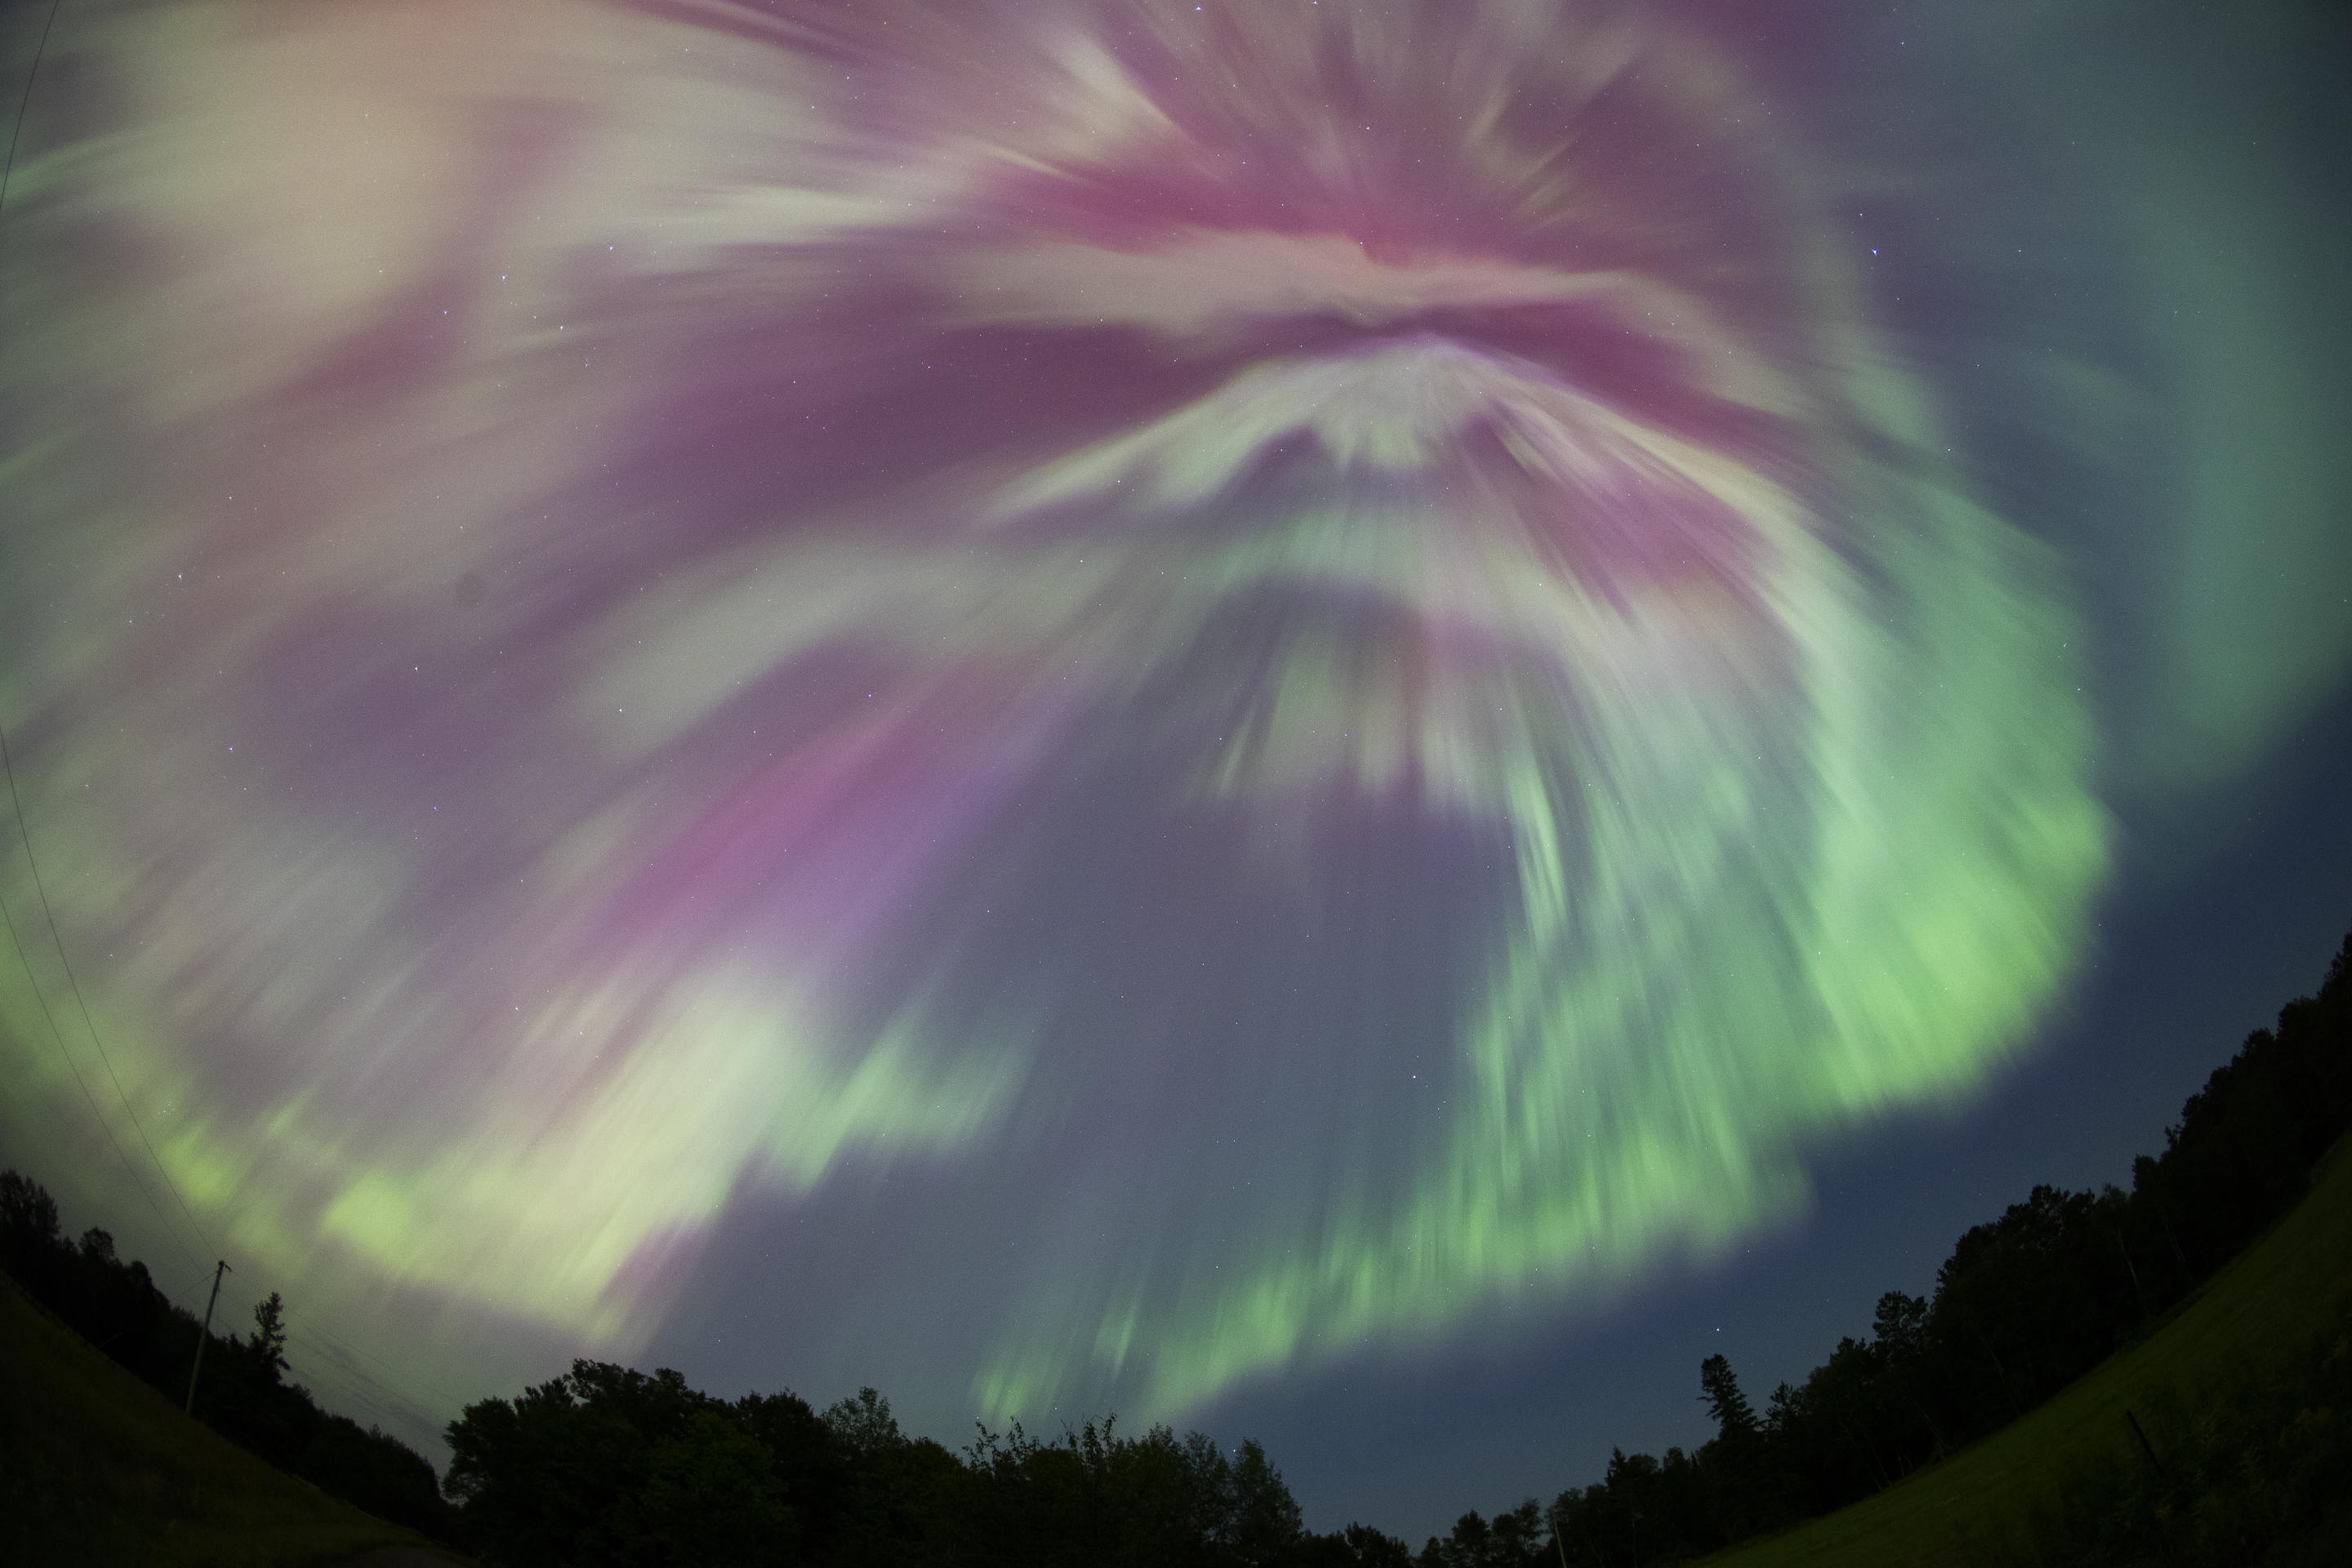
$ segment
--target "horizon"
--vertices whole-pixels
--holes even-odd
[[[909,1430],[961,1451],[975,1421],[1047,1434],[1096,1416],[1262,1441],[1318,1531],[1358,1521],[1413,1541],[1711,1433],[1697,1363],[1724,1353],[1759,1405],[2033,1184],[2122,1184],[2204,1077],[2319,978],[2352,918],[2352,466],[2340,443],[2352,311],[2341,285],[2352,24],[2318,7],[1793,5],[1760,19],[1723,0],[1330,10],[1021,0],[979,26],[952,8],[552,4],[470,18],[64,0],[35,74],[33,17],[0,36],[26,110],[0,223],[0,279],[22,345],[0,363],[0,723],[12,762],[0,886],[16,945],[0,971],[0,1152],[186,1303],[226,1258],[229,1300],[284,1294],[296,1378],[445,1464],[441,1422],[587,1357],[827,1405],[875,1386]]]

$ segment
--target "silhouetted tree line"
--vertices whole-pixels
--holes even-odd
[[[1602,1479],[1487,1519],[1472,1512],[1420,1552],[1362,1525],[1323,1537],[1306,1532],[1286,1487],[1255,1443],[1228,1457],[1205,1437],[1156,1427],[1136,1437],[1091,1423],[1054,1441],[986,1432],[961,1453],[903,1434],[873,1390],[820,1414],[789,1393],[725,1402],[689,1389],[677,1373],[643,1373],[589,1363],[515,1399],[476,1404],[449,1430],[455,1458],[446,1485],[477,1542],[499,1563],[517,1564],[1305,1564],[1486,1568],[1673,1563],[1842,1506],[1994,1429],[2056,1392],[2156,1321],[2302,1194],[2312,1165],[2352,1120],[2352,942],[2347,936],[2318,996],[2292,1003],[2189,1100],[2161,1154],[2135,1163],[2132,1191],[2067,1192],[2046,1186],[1960,1238],[1928,1298],[1887,1292],[1866,1339],[1847,1338],[1799,1385],[1780,1385],[1758,1412],[1723,1356],[1702,1363],[1699,1389],[1717,1431],[1694,1452],[1613,1456]]]
[[[1408,1568],[1406,1544],[1360,1526],[1323,1537],[1307,1532],[1288,1487],[1255,1441],[1229,1455],[1198,1432],[1181,1438],[1162,1426],[1132,1436],[1092,1421],[1054,1441],[984,1429],[961,1453],[900,1431],[887,1401],[870,1388],[820,1413],[791,1393],[721,1400],[689,1388],[676,1371],[645,1373],[582,1361],[568,1374],[509,1399],[474,1404],[449,1428],[453,1457],[445,1489],[460,1505],[469,1538],[497,1563],[595,1568],[775,1564],[899,1564],[1093,1568],[1119,1563],[1149,1568]]]
[[[284,1305],[275,1292],[255,1310],[252,1335],[215,1334],[206,1352],[194,1412],[214,1429],[260,1458],[383,1519],[449,1538],[455,1527],[451,1510],[439,1495],[430,1463],[396,1438],[320,1408],[304,1387],[286,1381]],[[92,1227],[75,1244],[61,1234],[58,1206],[46,1190],[12,1170],[0,1173],[0,1266],[34,1299],[120,1364],[178,1404],[184,1398],[201,1331],[197,1320],[162,1294],[142,1262],[120,1260],[110,1234]]]
[[[1699,1384],[1717,1433],[1692,1454],[1671,1447],[1663,1459],[1615,1451],[1601,1480],[1562,1492],[1547,1510],[1532,1500],[1490,1521],[1471,1513],[1419,1555],[1423,1568],[1536,1568],[1539,1564],[1634,1566],[1681,1562],[1855,1501],[2031,1409],[2140,1334],[2303,1195],[2314,1165],[2352,1122],[2352,935],[2346,937],[2317,995],[2292,1002],[2189,1099],[2160,1154],[2135,1161],[2131,1191],[2070,1192],[2045,1185],[1960,1237],[1927,1299],[1892,1290],[1880,1299],[1867,1339],[1844,1338],[1800,1385],[1780,1384],[1758,1414],[1722,1355],[1703,1362]]]
[[[1699,1386],[1717,1434],[1690,1453],[1613,1455],[1601,1479],[1486,1519],[1473,1511],[1420,1552],[1363,1525],[1312,1535],[1282,1478],[1255,1441],[1228,1455],[1207,1437],[1156,1426],[1136,1436],[1091,1422],[1054,1440],[985,1429],[961,1453],[904,1432],[873,1389],[819,1412],[789,1392],[724,1400],[691,1389],[680,1375],[580,1361],[555,1381],[470,1405],[447,1429],[453,1458],[443,1486],[462,1539],[508,1568],[777,1565],[1070,1568],[1624,1568],[1680,1562],[1854,1501],[2030,1409],[2151,1325],[2303,1194],[2313,1165],[2352,1121],[2352,936],[2346,939],[2317,996],[2293,1002],[2189,1100],[2161,1153],[2135,1162],[2131,1192],[2044,1187],[1960,1237],[1928,1298],[1887,1292],[1866,1339],[1845,1338],[1800,1385],[1780,1384],[1757,1412],[1722,1355],[1701,1363]],[[426,1462],[390,1437],[318,1410],[305,1391],[285,1383],[281,1313],[274,1296],[257,1311],[255,1334],[217,1342],[201,1405],[208,1421],[257,1453],[383,1517],[440,1531],[449,1524]],[[12,1173],[0,1177],[0,1265],[110,1356],[177,1397],[198,1329],[97,1230],[68,1245],[47,1194]]]

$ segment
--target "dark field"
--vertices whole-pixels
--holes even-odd
[[[2333,1352],[2340,1374],[2352,1289],[2352,1144],[2339,1144],[2318,1169],[2311,1195],[2139,1342],[2120,1352],[2044,1405],[1949,1458],[1847,1509],[1768,1540],[1748,1543],[1706,1560],[1721,1568],[1779,1568],[1782,1564],[1978,1568],[1992,1564],[2081,1562],[2084,1532],[2113,1521],[2079,1518],[2083,1510],[2121,1502],[2116,1492],[2152,1471],[2124,1416],[2132,1411],[2177,1476],[2192,1448],[2217,1436],[2210,1425],[2228,1405],[2304,1377],[2307,1361]],[[2324,1539],[2297,1542],[2280,1562],[2352,1561],[2352,1539],[2340,1514]],[[2316,1412],[2340,1428],[2345,1412]]]
[[[0,1559],[15,1564],[136,1565],[141,1568],[261,1568],[333,1562],[367,1547],[416,1542],[412,1533],[378,1521],[255,1458],[198,1424],[27,1300],[15,1281],[0,1277]]]

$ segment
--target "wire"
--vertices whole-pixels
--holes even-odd
[[[53,943],[87,1028],[126,1115],[179,1210],[206,1253],[216,1251],[162,1162],[127,1096],[100,1037],[64,945],[38,868],[4,730],[0,728],[0,771],[5,773],[18,834]],[[10,914],[6,921],[11,938],[59,1050],[144,1199],[158,1215],[176,1247],[188,1251],[170,1219],[157,1204],[98,1105],[64,1041]],[[0,212],[5,212],[5,195],[35,82],[62,0],[53,0],[35,49],[4,162],[0,162]]]
[[[358,1369],[347,1363],[353,1361],[365,1361],[391,1377],[446,1401],[459,1408],[475,1401],[451,1394],[446,1389],[415,1378],[378,1357],[358,1350],[317,1325],[316,1321],[289,1311],[288,1315],[289,1333],[305,1337],[314,1342],[311,1348],[356,1373]]]
[[[61,0],[53,0],[28,70],[26,87],[20,98],[19,111],[13,126],[5,164],[0,166],[0,206],[4,206],[8,178],[13,171],[13,161],[29,103],[30,95]]]
[[[214,1267],[208,1265],[202,1268],[198,1273],[177,1287],[174,1290],[166,1294],[175,1299],[181,1296],[194,1298],[208,1286],[214,1275]]]
[[[339,1391],[339,1396],[371,1402],[406,1416],[426,1430],[438,1434],[446,1424],[446,1418],[433,1415],[410,1397],[396,1391],[306,1335],[289,1331],[289,1342],[301,1346],[333,1367],[337,1372],[365,1385],[365,1389],[348,1387]]]
[[[192,1265],[201,1263],[196,1254],[189,1248],[164,1210],[154,1198],[114,1131],[64,1042],[4,899],[0,896],[0,918],[4,918],[13,944],[58,1048],[98,1121],[141,1194],[163,1223],[165,1233]],[[5,737],[0,737],[0,757],[5,757]],[[12,770],[8,777],[13,799],[14,784]]]
[[[180,1212],[207,1253],[216,1250],[171,1177],[123,1089],[68,955],[38,867],[4,731],[0,729],[0,773],[5,773],[16,824],[52,942],[85,1024],[123,1110]],[[171,1241],[207,1278],[215,1273],[188,1247],[131,1159],[67,1045],[4,898],[0,898],[0,915],[59,1053],[142,1198],[156,1214]],[[298,1332],[288,1335],[369,1389],[346,1389],[345,1395],[438,1431],[442,1423],[406,1397],[387,1387],[354,1363],[365,1359],[396,1379],[404,1375],[381,1361],[352,1349],[320,1330],[307,1326]],[[53,0],[34,53],[0,173],[0,212],[5,212],[5,197],[35,81],[62,0]]]
[[[45,884],[38,869],[5,741],[5,730],[0,730],[0,771],[5,771],[19,837],[25,847],[29,868],[55,947],[90,1037],[126,1115],[178,1207],[206,1252],[215,1251],[202,1226],[189,1208],[154,1148],[122,1087],[100,1037],[71,965],[46,892]],[[53,1035],[56,1031],[53,1015],[49,1015],[45,997],[43,1003],[45,1016],[49,1016]],[[26,959],[18,941],[20,962]],[[12,918],[9,923],[13,941],[16,935]],[[26,964],[28,975],[32,973],[27,960]],[[115,1148],[121,1152],[118,1141]],[[79,1080],[78,1067],[75,1074]],[[37,981],[34,987],[38,994]],[[58,1037],[62,1047],[61,1035]]]

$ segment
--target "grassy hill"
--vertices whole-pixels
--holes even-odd
[[[136,1564],[149,1568],[266,1568],[326,1563],[379,1544],[418,1542],[422,1538],[371,1517],[268,1465],[194,1421],[31,1301],[11,1279],[0,1275],[0,1560],[14,1564]]]
[[[1775,1537],[1749,1542],[1706,1559],[1709,1568],[1972,1568],[2032,1559],[2032,1521],[2058,1506],[2060,1489],[2071,1478],[2148,1465],[2124,1415],[2131,1410],[2155,1440],[2159,1459],[2181,1435],[2180,1422],[2164,1415],[2280,1376],[2290,1359],[2344,1330],[2352,1294],[2352,1140],[2346,1140],[2315,1170],[2311,1192],[2265,1235],[2176,1309],[2158,1328],[2016,1422],[1874,1497]]]

